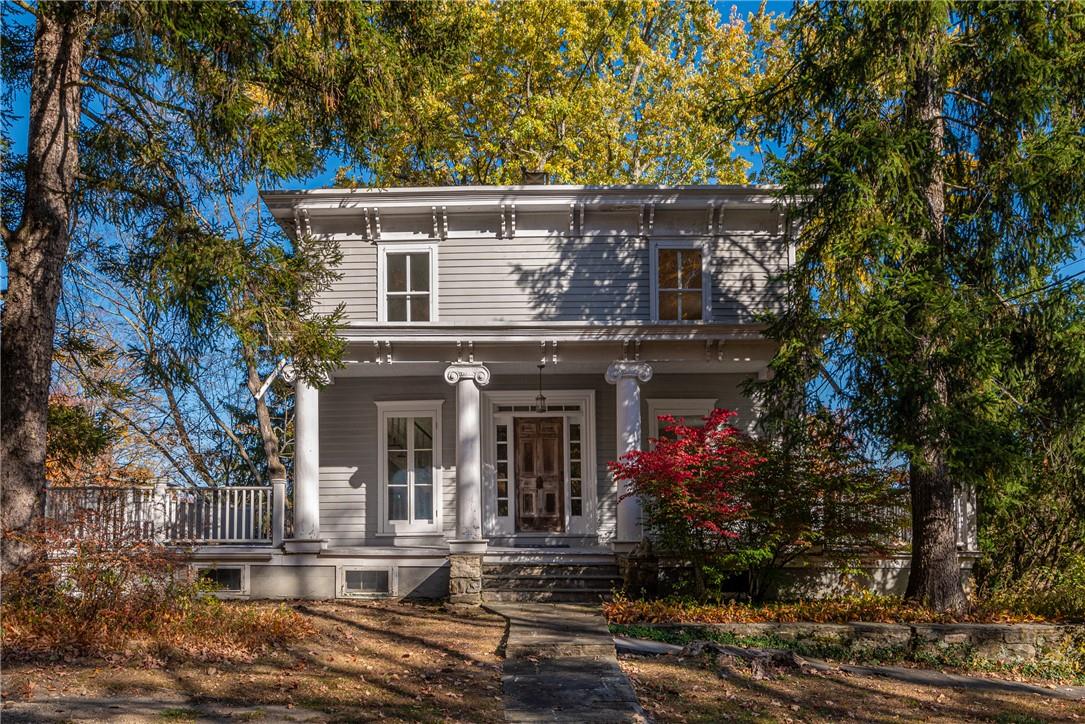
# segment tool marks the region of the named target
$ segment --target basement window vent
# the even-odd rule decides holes
[[[390,569],[346,569],[344,573],[344,591],[346,595],[363,596],[387,596],[392,594],[392,578]]]
[[[200,580],[212,586],[216,591],[234,593],[243,593],[243,576],[241,567],[230,567],[224,568],[216,567],[198,568],[198,575]]]

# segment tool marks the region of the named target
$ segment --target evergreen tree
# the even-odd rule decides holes
[[[1007,384],[1023,360],[1014,341],[1029,326],[1038,287],[1071,294],[1060,270],[1081,252],[1085,203],[1085,13],[1079,2],[942,2],[919,3],[822,2],[799,6],[782,27],[787,60],[753,95],[732,88],[720,106],[752,139],[776,142],[782,151],[768,164],[768,176],[782,184],[782,195],[796,210],[798,260],[790,274],[791,304],[770,330],[782,343],[773,365],[777,375],[765,391],[786,411],[814,375],[831,372],[838,390],[865,426],[908,463],[914,539],[907,597],[942,610],[959,610],[965,605],[954,528],[953,495],[964,486],[993,480],[1016,460],[1019,429],[1005,412],[1012,403]]]
[[[5,534],[22,530],[42,511],[48,398],[63,267],[72,241],[87,241],[99,223],[111,224],[138,238],[153,238],[165,229],[177,239],[196,228],[203,239],[216,235],[215,223],[204,223],[210,197],[227,187],[233,193],[250,182],[306,174],[320,167],[326,149],[365,146],[395,126],[395,109],[456,53],[434,4],[309,3],[143,2],[128,0],[32,3],[16,0],[4,10],[25,13],[22,23],[5,17],[3,73],[8,91],[25,88],[30,99],[26,158],[5,157],[3,236],[9,282],[2,315],[0,388],[0,450],[3,460],[0,496]],[[13,540],[3,547],[4,572],[28,555]],[[224,174],[207,161],[229,158]]]

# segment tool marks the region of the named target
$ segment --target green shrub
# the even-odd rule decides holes
[[[1034,569],[1009,585],[991,590],[981,605],[996,610],[1010,611],[1018,614],[1059,621],[1085,621],[1085,556],[1078,556],[1070,559],[1069,564],[1060,569],[1042,568]]]

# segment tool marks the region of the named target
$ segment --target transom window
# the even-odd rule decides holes
[[[436,247],[432,245],[390,245],[380,247],[380,317],[383,322],[411,323],[436,321]]]
[[[658,321],[702,321],[707,318],[708,298],[705,269],[705,251],[701,244],[656,242],[653,246],[652,266],[653,318]]]
[[[433,532],[439,529],[439,470],[440,426],[439,417],[440,403],[380,402],[380,472],[382,513],[381,528],[383,533]]]

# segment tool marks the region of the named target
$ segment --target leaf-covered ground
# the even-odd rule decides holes
[[[1018,724],[1085,721],[1085,703],[1035,695],[965,690],[916,685],[881,678],[843,674],[781,673],[760,681],[739,667],[734,667],[722,678],[708,659],[665,657],[653,658],[623,657],[620,664],[633,683],[641,704],[658,722],[897,722],[906,721],[957,722],[1014,722]]]
[[[110,660],[71,660],[27,662],[4,665],[3,696],[10,715],[25,709],[24,701],[42,702],[44,712],[50,700],[69,698],[126,700],[154,698],[182,702],[166,711],[170,718],[181,721],[198,718],[199,705],[245,708],[245,720],[276,720],[284,710],[312,713],[319,721],[502,721],[500,681],[501,660],[497,652],[505,629],[502,618],[482,612],[452,611],[438,605],[400,603],[308,602],[293,605],[315,629],[313,635],[247,662],[221,663],[158,660],[143,654],[126,657],[119,653]],[[113,709],[100,717],[107,720],[123,710]],[[277,707],[262,716],[260,706]]]

